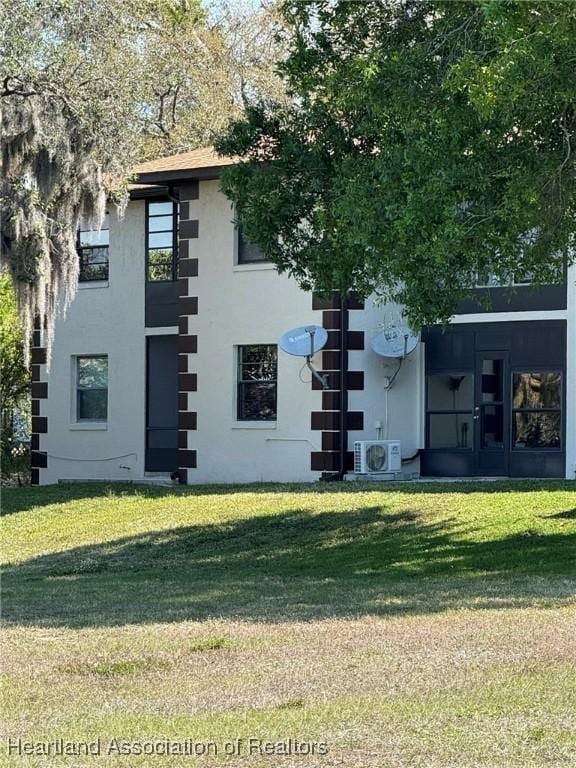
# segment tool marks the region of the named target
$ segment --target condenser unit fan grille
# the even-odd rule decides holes
[[[366,449],[366,467],[369,472],[377,472],[386,469],[388,450],[387,446],[381,445],[369,445]]]

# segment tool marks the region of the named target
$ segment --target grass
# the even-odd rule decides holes
[[[576,495],[569,482],[527,482],[523,483],[210,487],[167,489],[131,486],[77,485],[4,490],[3,499],[4,732],[10,738],[86,740],[102,739],[102,751],[113,738],[215,741],[218,756],[113,756],[35,758],[0,754],[6,765],[236,766],[486,766],[573,766],[576,760]],[[277,756],[249,750],[249,739],[327,743],[328,754]],[[225,757],[224,744],[242,738],[241,754]]]

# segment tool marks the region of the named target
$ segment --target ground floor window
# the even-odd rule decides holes
[[[473,444],[474,379],[472,373],[443,373],[428,375],[427,380],[428,440],[428,447],[440,449],[471,449]]]
[[[470,373],[435,373],[427,375],[427,447],[431,449],[474,449],[474,425],[480,429],[480,447],[487,449],[504,448],[505,425],[511,421],[510,446],[513,450],[562,449],[562,373],[557,371],[515,371],[511,373],[511,393],[504,399],[504,376],[503,361],[498,359],[484,359],[477,382],[478,392],[474,388],[474,375]]]
[[[237,370],[237,421],[275,421],[277,416],[277,345],[244,345],[238,347]]]
[[[512,377],[513,421],[513,448],[522,450],[529,449],[559,449],[561,445],[562,423],[561,413],[562,393],[562,379],[561,372],[515,372]]]
[[[108,357],[104,355],[97,356],[80,356],[76,358],[76,415],[78,421],[106,421],[108,413]]]

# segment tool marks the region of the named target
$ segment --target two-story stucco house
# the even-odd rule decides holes
[[[484,310],[476,300],[467,301],[446,331],[435,327],[423,329],[420,343],[401,365],[375,354],[369,342],[380,331],[387,310],[369,301],[322,299],[300,290],[294,281],[282,275],[234,230],[232,204],[219,189],[219,173],[224,162],[208,150],[199,150],[141,165],[125,216],[120,220],[111,208],[103,230],[79,232],[80,287],[65,319],[58,319],[50,369],[38,330],[33,351],[33,482],[43,484],[72,479],[141,480],[151,475],[178,476],[183,483],[275,481],[311,481],[352,472],[354,441],[381,438],[400,440],[405,475],[448,476],[576,477],[576,268],[570,267],[562,284],[536,288],[520,283],[512,295],[506,287],[478,287],[491,295],[492,309]],[[299,359],[282,352],[277,341],[286,330],[307,323],[325,327],[329,341],[312,361],[327,378],[324,390]]]

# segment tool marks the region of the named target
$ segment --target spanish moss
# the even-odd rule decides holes
[[[12,277],[26,337],[30,338],[35,320],[40,318],[43,328],[43,341],[49,361],[57,311],[65,312],[76,291],[78,280],[78,260],[75,235],[81,218],[92,228],[99,229],[104,216],[106,198],[101,170],[90,154],[90,144],[68,111],[57,98],[39,94],[27,95],[15,94],[3,100],[1,120],[2,131],[1,204],[2,258]]]

